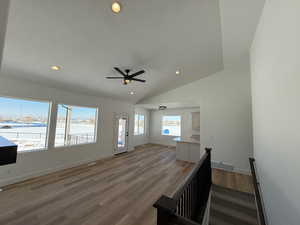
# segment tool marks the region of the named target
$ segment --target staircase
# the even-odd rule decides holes
[[[219,186],[213,184],[212,189],[211,205],[210,218],[210,225],[258,225],[257,213],[254,194],[245,193],[233,190]]]

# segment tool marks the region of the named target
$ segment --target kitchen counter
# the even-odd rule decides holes
[[[173,139],[176,143],[176,159],[179,160],[191,162],[197,163],[200,159],[201,152],[200,147],[200,140],[189,137],[178,137]]]
[[[183,142],[187,143],[200,144],[200,140],[194,139],[195,138],[183,137],[177,137],[173,139],[175,142]]]

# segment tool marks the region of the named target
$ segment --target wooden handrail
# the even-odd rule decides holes
[[[184,190],[184,186],[188,183],[192,182],[191,181],[196,175],[200,168],[203,164],[206,159],[210,156],[211,148],[206,148],[205,150],[206,152],[197,164],[195,168],[191,171],[181,184],[180,184],[175,193],[173,196],[174,201],[175,200],[178,200],[182,194]]]
[[[267,225],[265,215],[262,198],[261,196],[260,187],[259,187],[260,185],[257,178],[256,171],[254,163],[255,163],[255,159],[253,158],[249,158],[250,165],[253,182],[255,195],[257,208],[258,213],[258,217],[259,223],[261,225]]]
[[[157,225],[199,225],[199,221],[203,220],[204,215],[209,197],[210,190],[212,182],[211,173],[211,149],[207,147],[205,153],[195,167],[186,178],[179,187],[175,193],[172,198],[166,196],[162,196],[154,205],[155,208],[157,208]]]

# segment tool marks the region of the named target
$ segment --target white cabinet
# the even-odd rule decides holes
[[[195,130],[200,130],[200,112],[192,112],[192,129]]]
[[[194,162],[198,162],[200,159],[200,145],[198,144],[194,144],[190,143],[189,146],[189,158],[190,160],[188,161]]]
[[[181,142],[177,142],[176,149],[176,157],[179,161],[180,160],[192,162],[198,162],[200,159],[200,144],[194,143]]]

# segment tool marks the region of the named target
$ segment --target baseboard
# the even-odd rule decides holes
[[[251,175],[251,174],[250,170],[238,168],[233,166],[233,165],[226,163],[219,164],[221,163],[217,161],[212,161],[212,168],[223,170],[225,171],[238,173],[247,175]],[[221,165],[226,165],[224,166],[219,166]]]
[[[251,175],[251,172],[250,171],[245,169],[236,168],[235,167],[234,172],[247,175]]]
[[[5,186],[17,183],[33,178],[46,175],[52,173],[60,171],[66,169],[79,166],[86,164],[87,164],[100,160],[108,159],[114,156],[107,156],[105,157],[101,158],[94,160],[96,159],[90,159],[82,160],[77,162],[62,166],[60,166],[52,168],[48,168],[48,169],[35,172],[26,174],[24,175],[11,178],[2,180],[0,182],[0,187],[5,187]]]

